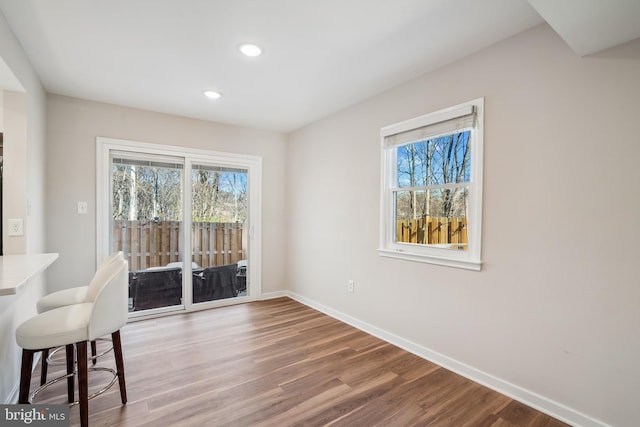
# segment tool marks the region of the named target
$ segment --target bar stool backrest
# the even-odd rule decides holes
[[[117,331],[126,324],[128,316],[128,262],[123,259],[114,261],[104,268],[100,273],[96,275],[98,280],[92,282],[89,286],[85,303],[91,303],[93,304],[88,333],[90,341],[100,337]],[[89,293],[96,295],[89,300]]]
[[[116,260],[120,259],[124,259],[123,252],[121,251],[118,251],[114,252],[105,260],[98,266],[98,270],[106,266],[110,263]]]
[[[123,260],[122,252],[120,251],[113,254],[104,262],[99,266],[89,284],[87,290],[84,302],[93,302],[99,290],[105,283],[106,279],[111,273],[117,261]]]

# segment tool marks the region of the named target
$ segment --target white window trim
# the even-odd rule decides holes
[[[102,137],[96,137],[96,260],[98,265],[109,256],[109,235],[103,231],[108,230],[110,226],[107,201],[111,191],[109,175],[110,167],[109,151],[134,151],[147,154],[151,154],[180,157],[185,158],[185,175],[190,170],[192,162],[219,163],[248,169],[251,195],[249,199],[249,211],[248,250],[250,254],[250,261],[247,273],[247,280],[250,287],[249,297],[237,298],[213,301],[209,303],[192,304],[185,306],[185,311],[195,311],[235,303],[258,300],[261,298],[261,260],[262,236],[261,232],[262,216],[262,158],[258,156],[196,149]],[[191,228],[191,218],[186,214],[183,222],[187,230]],[[185,247],[191,247],[190,233],[185,233]],[[185,178],[185,183],[188,187],[185,194],[191,194],[191,180]],[[190,211],[190,197],[185,197],[185,212]],[[185,266],[186,274],[190,273],[190,263],[186,262]],[[185,292],[191,292],[188,286]]]
[[[452,107],[381,128],[381,192],[380,215],[380,238],[378,252],[380,256],[480,271],[481,267],[482,199],[484,98],[479,98]],[[385,137],[436,123],[453,118],[462,111],[469,110],[474,105],[476,110],[476,123],[470,136],[471,158],[471,180],[469,184],[469,229],[468,233],[469,247],[467,251],[458,251],[427,246],[395,242],[395,218],[394,205],[391,188],[395,187],[396,150],[385,146]]]

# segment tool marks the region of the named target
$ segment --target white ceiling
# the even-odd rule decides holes
[[[0,9],[29,57],[48,92],[202,119],[285,132],[291,131],[538,24],[547,21],[580,55],[640,37],[640,0],[400,0],[6,0],[0,0]],[[241,42],[255,42],[265,49],[260,58],[244,58],[236,49]],[[225,96],[215,101],[203,97],[202,90],[220,90]],[[619,35],[621,19],[631,23],[623,26],[626,32]],[[591,29],[598,27],[598,34],[592,34]],[[608,34],[603,44],[602,32]]]

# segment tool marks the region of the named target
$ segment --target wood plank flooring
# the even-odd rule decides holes
[[[89,402],[90,425],[95,426],[452,426],[503,427],[507,426],[550,427],[567,425],[548,416],[290,299],[280,298],[271,300],[130,323],[122,331],[128,398],[128,404],[121,405],[117,386]],[[62,403],[66,394],[66,383],[62,382],[45,390],[38,398],[38,403]],[[107,379],[104,373],[94,372],[90,374],[90,392]],[[78,406],[71,408],[71,425],[78,425]],[[113,356],[104,356],[97,365],[113,366]],[[61,367],[50,367],[51,375],[62,371]],[[33,388],[39,378],[34,373]]]

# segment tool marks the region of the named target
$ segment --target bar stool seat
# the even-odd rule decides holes
[[[82,303],[54,309],[38,315],[26,321],[20,325],[16,331],[16,342],[24,349],[30,349],[37,350],[56,347],[87,340],[88,335],[87,326],[92,313],[93,303]]]
[[[67,350],[67,374],[72,374],[73,363],[69,358],[73,359],[73,345],[77,350],[77,363],[81,426],[88,426],[88,372],[87,343],[105,335],[111,334],[117,370],[113,372],[119,381],[122,404],[127,402],[123,359],[120,335],[120,328],[126,324],[128,309],[128,269],[126,260],[116,260],[97,272],[87,289],[84,302],[53,309],[37,315],[23,322],[16,330],[16,341],[22,348],[22,362],[19,397],[19,404],[30,403],[29,390],[34,353],[52,348],[64,346]],[[69,402],[73,399],[73,379],[68,380]]]

